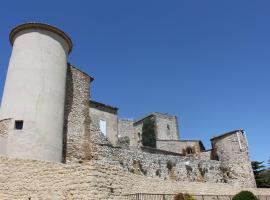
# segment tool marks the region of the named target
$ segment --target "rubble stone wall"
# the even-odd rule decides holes
[[[192,156],[179,156],[159,154],[154,154],[148,153],[136,148],[132,149],[124,149],[112,146],[106,139],[103,135],[96,130],[92,129],[91,132],[92,149],[92,153],[93,159],[100,163],[103,163],[111,165],[116,165],[124,171],[128,172],[132,174],[137,174],[142,175],[146,177],[157,177],[163,180],[189,181],[192,182],[206,182],[219,183],[226,182],[225,177],[223,173],[222,168],[220,161],[212,160],[207,159],[207,160],[200,159]]]
[[[198,158],[200,155],[201,150],[200,145],[198,141],[189,141],[171,140],[157,140],[157,148],[159,149],[168,151],[177,153],[186,155],[187,154],[186,150],[188,147],[192,149],[193,153],[193,154],[197,154]]]
[[[252,187],[256,187],[255,179],[253,173],[249,156],[248,145],[247,140],[245,134],[242,130],[240,130],[212,139],[212,143],[213,149],[216,155],[218,160],[220,160],[222,166],[222,170],[226,173],[228,183],[233,185],[240,186]]]
[[[69,65],[67,69],[66,94],[65,114],[64,127],[64,145],[63,160],[68,162],[71,161],[78,162],[76,161],[82,162],[82,160],[91,160],[91,155],[90,148],[91,150],[90,139],[90,121],[89,110],[90,88],[90,77],[73,66]]]
[[[39,199],[58,200],[71,200],[75,199],[82,200],[124,200],[123,194],[145,193],[168,194],[175,194],[180,192],[184,192],[196,195],[233,195],[242,190],[248,190],[253,192],[257,195],[268,195],[270,198],[270,189],[243,188],[237,187],[233,187],[227,184],[217,183],[179,182],[171,180],[162,180],[158,178],[147,178],[144,176],[124,172],[116,166],[96,163],[92,161],[84,164],[64,164],[33,160],[9,158],[0,156],[0,199],[7,200],[18,200],[27,199],[35,200]]]
[[[0,152],[2,152],[2,154],[6,154],[7,149],[7,145],[8,135],[11,124],[13,120],[11,119],[2,119],[4,120],[0,120]]]

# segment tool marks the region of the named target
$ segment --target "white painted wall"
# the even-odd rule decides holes
[[[10,130],[8,137],[7,144],[6,154],[10,156],[20,157],[53,161],[62,162],[63,123],[64,115],[65,91],[68,46],[65,40],[60,36],[50,31],[39,29],[27,29],[17,33],[13,46],[12,54],[10,59],[1,106],[1,119],[6,118],[12,118],[15,120],[24,120],[24,126],[23,130]],[[5,152],[0,152],[2,154]]]

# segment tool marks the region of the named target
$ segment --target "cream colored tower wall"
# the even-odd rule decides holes
[[[1,119],[7,118],[11,118],[15,120],[23,120],[23,130],[15,130],[13,125],[8,133],[6,149],[5,153],[10,156],[29,158],[60,162],[62,161],[63,129],[65,94],[66,75],[67,65],[67,56],[70,50],[68,44],[64,38],[50,30],[46,30],[45,28],[27,28],[20,31],[14,35],[14,42],[6,79],[1,108]],[[2,154],[5,152],[0,152]]]

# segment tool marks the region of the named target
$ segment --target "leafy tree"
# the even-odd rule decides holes
[[[149,147],[156,148],[156,138],[155,129],[155,125],[153,120],[149,118],[149,119],[144,120],[142,130],[142,142],[143,146],[147,146]]]

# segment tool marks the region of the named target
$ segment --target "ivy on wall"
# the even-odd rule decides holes
[[[150,118],[146,119],[143,123],[142,132],[142,142],[143,146],[151,147],[152,148],[156,148],[156,141],[155,126],[154,121],[151,119]]]

